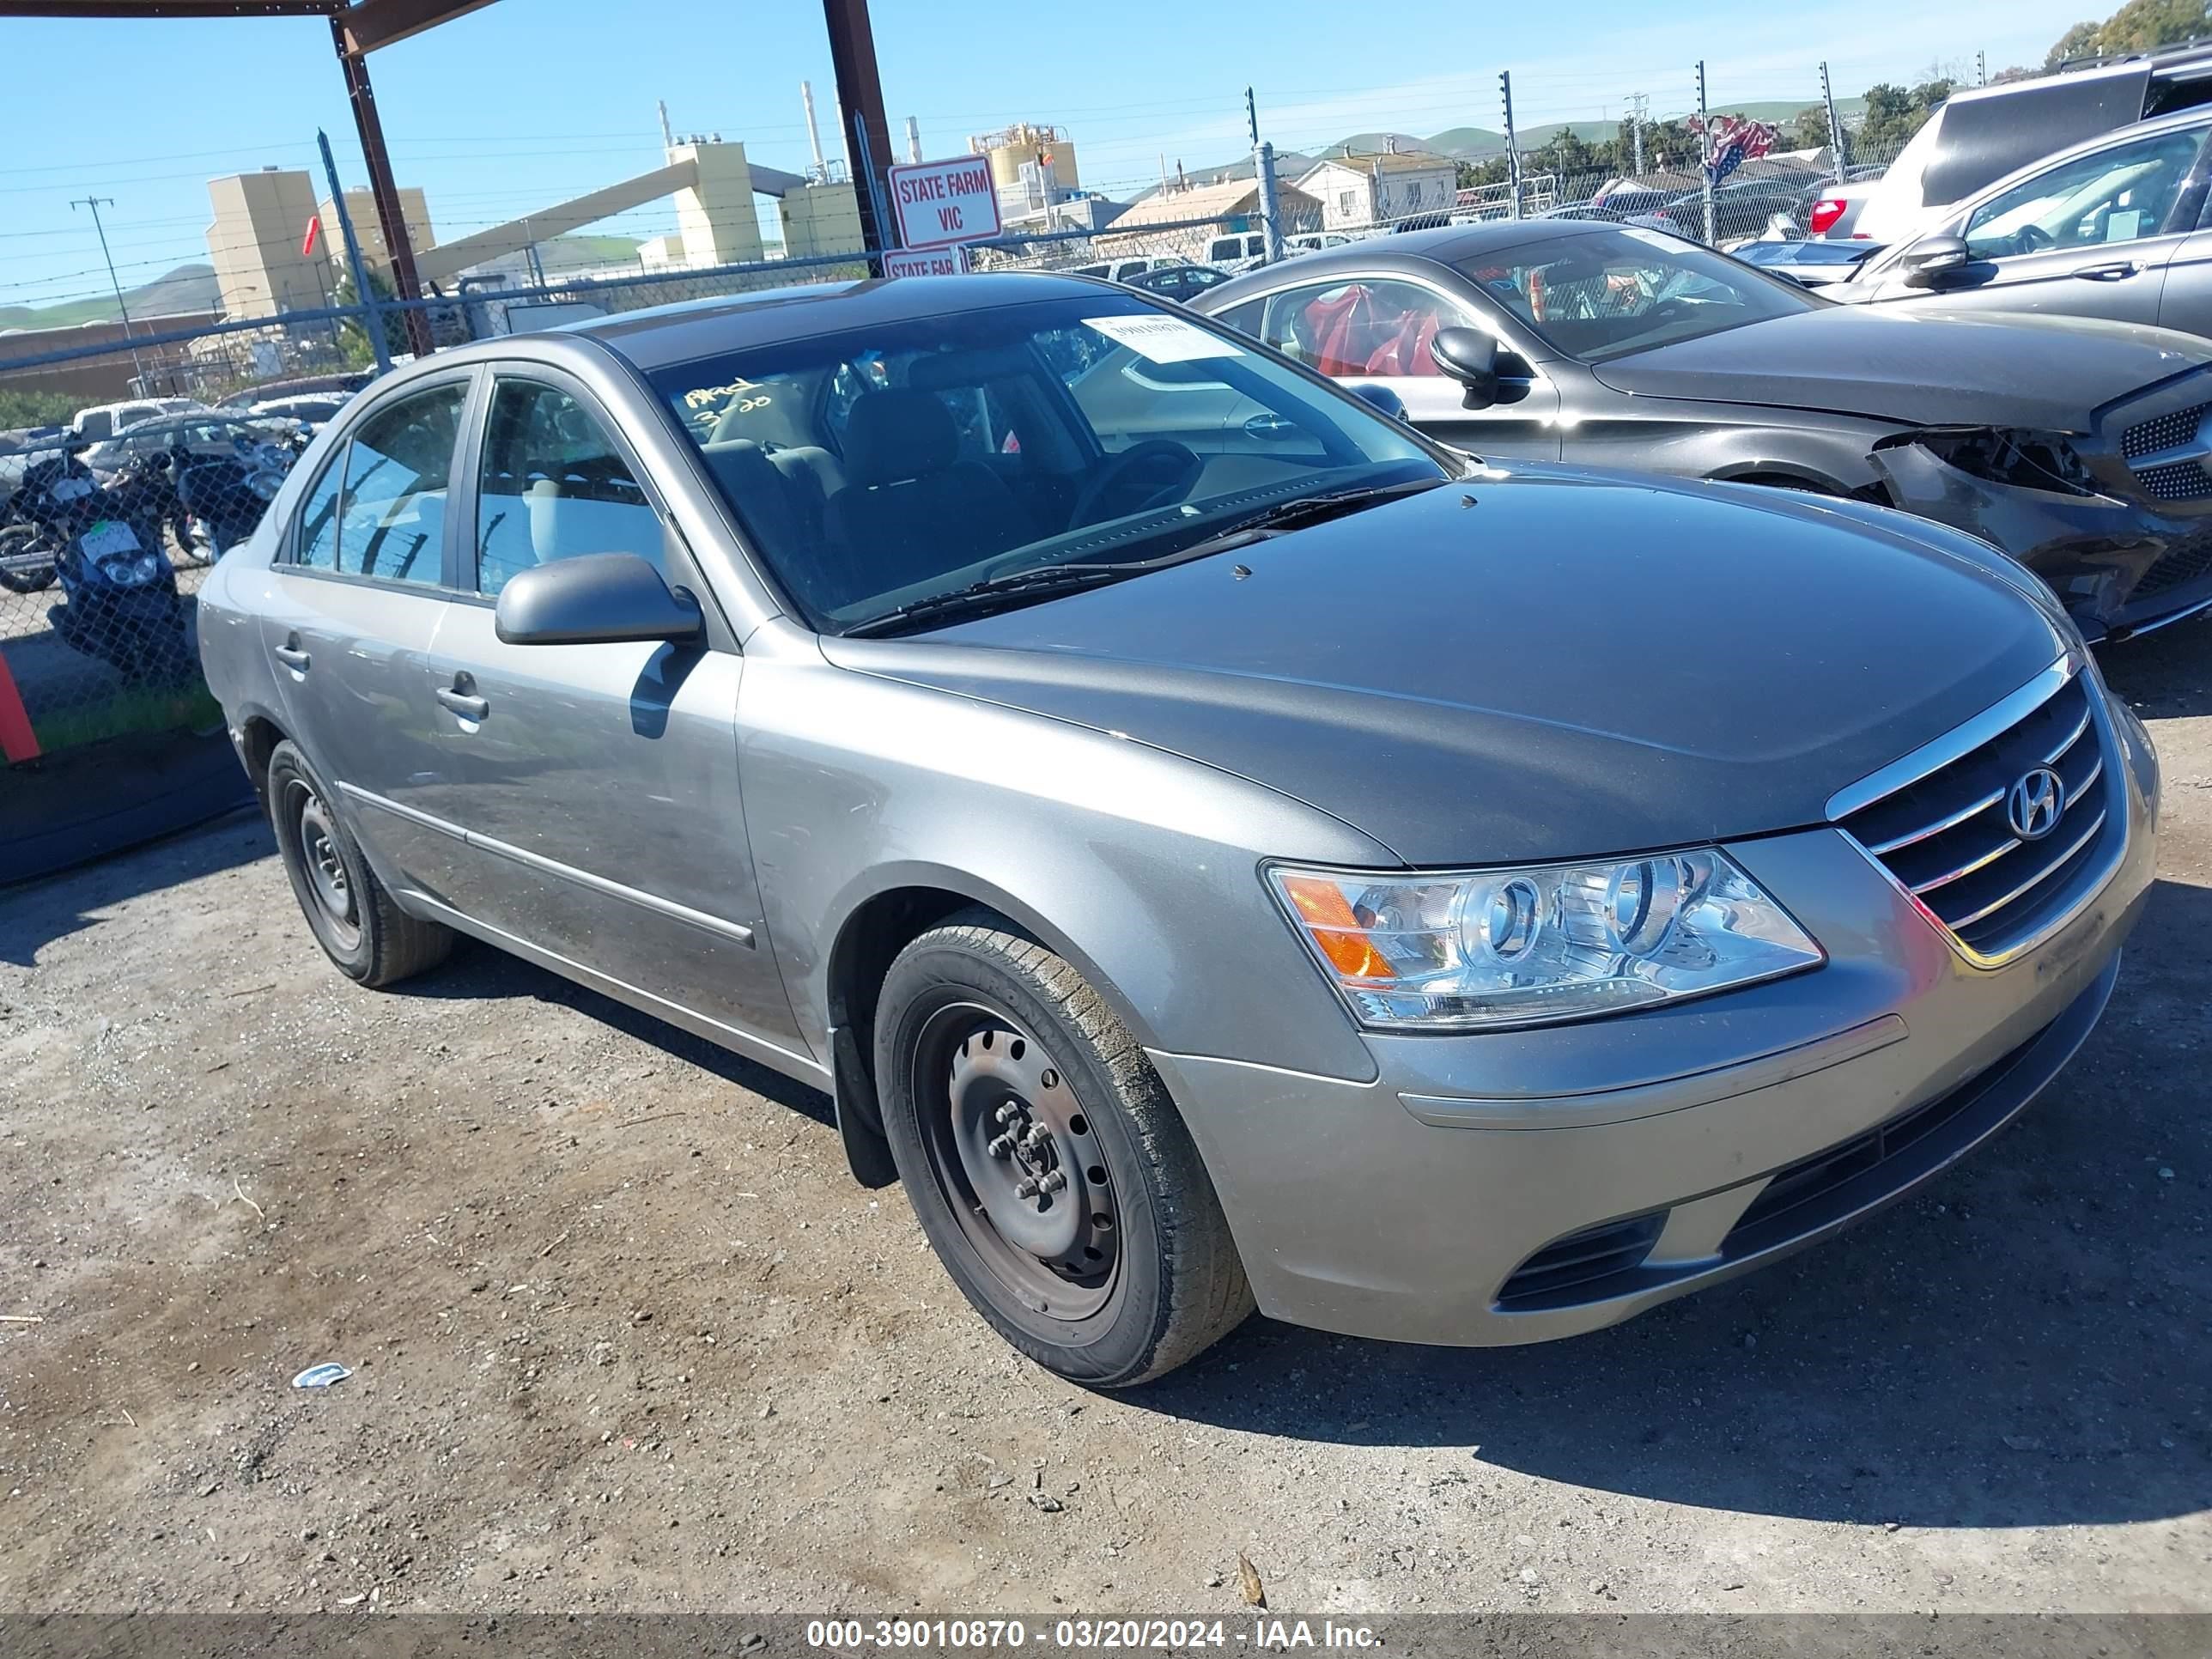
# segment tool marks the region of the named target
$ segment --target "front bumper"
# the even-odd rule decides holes
[[[2001,968],[1978,967],[1840,831],[1825,828],[1729,845],[1725,850],[1796,915],[1830,953],[1823,969],[1743,990],[1613,1020],[1463,1036],[1366,1035],[1379,1075],[1364,1083],[1183,1054],[1152,1054],[1200,1146],[1262,1310],[1283,1321],[1365,1336],[1472,1346],[1544,1340],[1601,1328],[1801,1248],[1911,1190],[1996,1133],[2057,1073],[2101,1013],[2155,867],[2156,764],[2139,726],[2118,709],[2111,724],[2124,781],[2126,842],[2111,874],[2058,928]]]
[[[1876,449],[1869,458],[1895,506],[1913,514],[1966,532],[1995,546],[2041,576],[2092,640],[2160,627],[2212,603],[2212,514],[2165,512],[2115,494],[2079,496],[2024,489],[1978,477],[1952,466],[1916,443]]]

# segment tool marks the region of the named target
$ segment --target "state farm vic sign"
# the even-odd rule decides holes
[[[972,155],[935,161],[896,166],[888,173],[902,245],[909,249],[944,246],[996,237],[1001,229],[997,194],[987,157]]]

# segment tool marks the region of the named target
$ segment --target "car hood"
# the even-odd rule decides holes
[[[1603,385],[1630,394],[1875,416],[1910,425],[2010,426],[2075,433],[2090,431],[2096,410],[2116,398],[2212,362],[2212,345],[2191,335],[2098,319],[2039,317],[2026,321],[1912,304],[1827,307],[1632,354],[1592,368]]]
[[[1884,510],[1736,488],[1517,465],[1511,475],[1460,483],[1222,555],[915,637],[823,641],[832,662],[1077,723],[1246,777],[1333,814],[1420,866],[1543,860],[1744,836],[1821,822],[1829,795],[1995,703],[2051,663],[2063,641],[1999,556]]]

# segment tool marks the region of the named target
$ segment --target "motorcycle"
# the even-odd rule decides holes
[[[176,489],[184,508],[193,521],[193,543],[204,540],[211,561],[252,535],[307,443],[307,434],[301,431],[238,441],[235,454],[186,466],[177,477]]]
[[[0,586],[17,593],[33,593],[51,586],[57,579],[58,561],[74,532],[89,520],[88,511],[100,493],[97,480],[80,456],[88,440],[50,453],[27,466],[15,491],[0,507]]]
[[[173,538],[181,562],[205,562],[194,539],[191,516],[179,496],[178,477],[190,463],[190,452],[180,445],[170,449],[153,451],[128,459],[105,485],[105,515],[154,526],[157,550],[163,529]]]
[[[177,684],[198,672],[173,568],[160,550],[159,533],[152,521],[101,516],[76,527],[54,567],[64,602],[49,608],[48,618],[56,633],[72,649],[109,665],[129,684]]]

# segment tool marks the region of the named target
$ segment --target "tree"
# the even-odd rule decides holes
[[[335,331],[335,345],[342,360],[348,368],[365,368],[374,362],[376,356],[365,315],[339,322]],[[342,272],[332,297],[333,307],[348,307],[361,304],[350,268]],[[373,265],[368,269],[371,292],[379,301],[391,301],[396,293],[386,274]],[[380,313],[388,350],[394,337],[393,331],[399,322],[398,313]]]
[[[1790,147],[1799,149],[1815,149],[1826,147],[1830,140],[1829,122],[1825,105],[1808,106],[1798,112],[1791,126],[1784,130]]]
[[[2045,70],[2054,70],[2069,59],[2145,52],[2212,33],[2212,3],[2205,0],[2129,0],[2101,24],[2086,21],[2072,27],[2055,43],[2045,60]]]
[[[1893,156],[1955,88],[1949,79],[1936,79],[1905,89],[1885,82],[1869,88],[1864,94],[1864,115],[1856,137],[1856,148],[1863,156],[1885,160]]]

